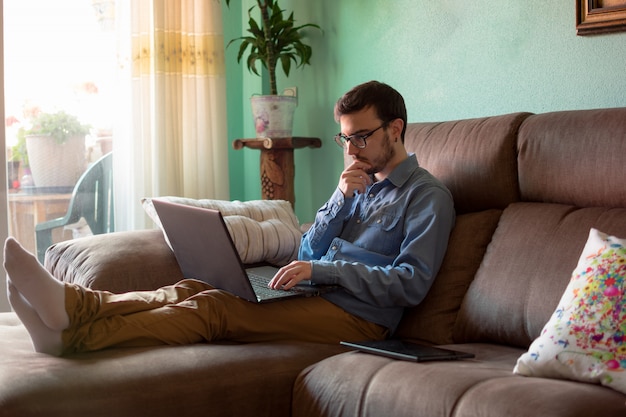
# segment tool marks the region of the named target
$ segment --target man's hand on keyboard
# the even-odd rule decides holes
[[[308,280],[311,278],[312,268],[310,261],[293,261],[279,270],[270,282],[269,287],[273,289],[280,290],[280,289],[287,290],[304,280]]]

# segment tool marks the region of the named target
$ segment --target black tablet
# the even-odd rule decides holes
[[[423,345],[396,339],[386,339],[388,340],[353,342],[348,342],[342,341],[341,344],[348,347],[354,348],[360,351],[402,360],[417,362],[464,359],[473,358],[474,354],[431,346]]]

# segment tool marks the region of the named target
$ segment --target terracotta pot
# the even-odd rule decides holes
[[[113,141],[113,137],[111,136],[104,136],[102,137],[98,137],[95,142],[99,145],[101,152],[102,155],[105,155],[112,151]]]

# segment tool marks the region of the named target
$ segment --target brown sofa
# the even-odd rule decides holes
[[[565,380],[518,376],[512,372],[517,359],[527,350],[553,312],[571,276],[591,227],[626,238],[626,108],[536,114],[522,113],[468,120],[409,124],[405,146],[416,153],[421,164],[446,183],[454,195],[458,218],[440,274],[424,303],[407,312],[395,337],[412,339],[474,353],[476,359],[416,364],[347,350],[338,346],[283,342],[243,345],[227,344],[115,349],[60,358],[33,353],[26,332],[13,313],[0,314],[0,416],[158,416],[162,415],[261,416],[626,416],[626,394],[599,385]],[[47,252],[46,267],[60,279],[113,291],[155,288],[181,279],[177,264],[157,229],[95,236],[57,244]]]

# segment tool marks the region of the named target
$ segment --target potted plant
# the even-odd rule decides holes
[[[34,184],[37,188],[72,188],[86,167],[85,152],[85,136],[90,130],[89,126],[81,123],[78,118],[63,111],[59,111],[55,113],[39,113],[31,120],[32,126],[24,131],[28,159]]]
[[[251,99],[257,137],[286,137],[291,136],[293,116],[297,102],[295,95],[279,95],[276,80],[276,70],[279,63],[287,77],[290,73],[292,62],[298,67],[309,66],[313,48],[303,42],[303,29],[309,27],[320,29],[318,25],[310,23],[296,26],[293,12],[285,19],[277,0],[256,0],[257,4],[248,10],[249,21],[247,31],[249,35],[236,38],[230,41],[228,46],[234,42],[241,41],[237,59],[239,63],[247,52],[246,63],[248,70],[256,75],[260,75],[257,66],[258,61],[268,70],[270,85],[270,96],[255,95]],[[257,6],[261,13],[261,20],[260,25],[254,18],[251,13]],[[225,0],[228,7],[231,0]]]
[[[17,141],[11,148],[10,157],[8,161],[8,181],[9,189],[16,189],[20,188],[20,169],[30,177],[30,171],[27,152],[26,148],[25,129],[21,126],[17,131],[16,135]]]

